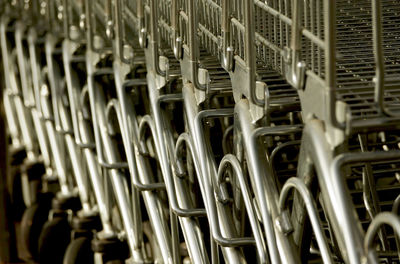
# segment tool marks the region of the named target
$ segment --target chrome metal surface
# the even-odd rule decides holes
[[[118,239],[128,245],[127,263],[399,263],[400,145],[400,66],[400,2],[396,0],[80,0],[16,0],[1,2],[0,38],[4,88],[3,98],[11,146],[16,149],[23,148],[27,154],[23,164],[39,163],[44,165],[45,173],[40,180],[47,186],[56,176],[58,197],[79,197],[82,210],[68,213],[76,217],[99,216],[102,226],[94,231],[96,239]],[[37,195],[28,191],[29,177],[24,175],[24,199],[27,205],[34,204]],[[96,263],[103,257],[96,251]]]

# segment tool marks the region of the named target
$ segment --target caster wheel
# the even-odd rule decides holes
[[[13,206],[13,217],[15,221],[22,221],[23,214],[26,208],[25,203],[23,198],[23,194],[22,177],[23,173],[27,173],[28,177],[29,183],[31,187],[36,186],[33,188],[37,191],[33,191],[35,195],[39,191],[40,185],[40,180],[45,171],[44,165],[41,163],[34,163],[30,164],[23,164],[17,167],[13,167],[11,171],[10,175],[8,179],[8,186]]]
[[[42,193],[39,197],[38,202],[25,210],[21,222],[21,241],[23,245],[25,251],[30,255],[32,259],[37,260],[37,256],[38,242],[40,234],[44,225],[48,219],[49,212],[51,208],[51,200],[53,196],[51,193]]]
[[[58,197],[52,201],[52,208],[55,210],[60,211],[73,210],[71,211],[76,212],[78,211],[82,208],[79,197],[75,196],[71,196],[73,197]]]
[[[86,237],[79,237],[71,242],[68,247],[64,256],[63,264],[93,264],[94,262],[94,253],[91,248],[91,239]]]
[[[41,233],[39,238],[38,249],[38,262],[42,264],[62,264],[65,252],[71,239],[71,231],[72,231],[67,218],[65,217],[55,217],[50,221],[46,222]]]
[[[125,263],[125,260],[129,258],[129,249],[127,243],[116,238],[112,238],[110,239],[106,239],[102,240],[94,239],[91,242],[91,247],[94,253],[95,252],[102,253],[103,255],[103,263],[109,264],[113,264]]]
[[[25,149],[21,148],[17,149],[11,149],[10,152],[10,165],[13,166],[18,166],[22,164],[24,160],[27,156]]]
[[[22,184],[21,176],[20,172],[20,168],[19,167],[17,168],[12,168],[8,178],[8,187],[11,199],[12,207],[12,216],[15,221],[21,221],[21,220],[26,209],[25,203],[23,199]]]

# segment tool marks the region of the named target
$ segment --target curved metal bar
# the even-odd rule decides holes
[[[218,170],[218,175],[217,182],[220,187],[219,192],[215,191],[217,196],[221,196],[221,185],[226,169],[230,166],[234,171],[236,176],[239,180],[239,182],[246,208],[250,223],[254,236],[254,241],[256,245],[259,257],[259,263],[267,263],[266,246],[260,226],[256,215],[256,211],[250,195],[249,187],[245,179],[242,171],[241,166],[236,156],[230,154],[226,154],[223,158],[220,163]],[[220,233],[220,229],[216,231]]]
[[[76,99],[76,88],[73,87],[79,87],[78,77],[74,73],[71,68],[71,49],[73,46],[69,39],[65,39],[62,44],[62,52],[64,68],[66,84],[68,91],[68,95],[70,107],[72,123],[74,131],[74,135],[77,146],[82,144],[80,137],[80,133],[77,131],[79,130],[78,126],[77,115],[78,103]],[[68,0],[64,0],[65,3]]]
[[[395,235],[398,239],[400,236],[400,218],[396,215],[390,212],[383,212],[376,215],[370,224],[366,233],[364,241],[364,249],[370,258],[371,257],[375,258],[374,239],[379,230],[381,226],[386,225],[388,225],[392,227],[395,233]]]
[[[183,147],[184,142],[191,153],[193,162],[195,167],[196,173],[200,173],[200,166],[198,160],[194,157],[193,153],[194,149],[192,140],[188,134],[184,132],[178,138],[176,143],[175,152],[175,158],[177,170],[178,171],[183,174],[183,168],[182,159],[179,158],[180,149]],[[174,193],[170,199],[175,199],[178,208],[173,208],[174,213],[181,217],[185,217],[206,216],[206,210],[201,208],[189,209],[180,208],[175,194]],[[204,190],[203,182],[199,181],[200,189]]]
[[[31,81],[31,72],[27,70],[29,70],[30,65],[28,62],[28,58],[29,54],[27,54],[26,49],[23,42],[24,35],[27,34],[27,28],[24,22],[20,21],[16,22],[15,35],[15,46],[17,53],[17,63],[19,71],[20,83],[21,90],[22,92],[22,96],[25,107],[29,108],[35,106],[34,96],[33,92],[29,84]]]
[[[85,174],[83,171],[82,163],[80,155],[81,154],[78,150],[73,137],[70,133],[65,133],[64,136],[69,156],[72,166],[73,172],[77,186],[83,209],[89,214],[92,210],[89,201],[89,190]],[[70,113],[63,103],[63,102],[59,102],[58,105],[60,119],[60,123],[62,131],[70,131],[72,130],[71,126]],[[61,101],[60,98],[57,100]]]
[[[281,144],[274,148],[270,155],[271,164],[274,164],[274,161],[277,154],[278,153],[283,149],[290,146],[300,145],[301,144],[301,140],[296,140],[294,141],[286,142]]]
[[[242,238],[224,238],[216,232],[219,230],[218,215],[217,209],[215,203],[211,200],[214,200],[213,196],[213,192],[212,181],[216,181],[215,180],[212,175],[209,175],[206,163],[202,162],[202,170],[205,187],[209,209],[212,213],[210,216],[212,234],[217,243],[224,247],[236,247],[245,245],[254,244],[254,239]],[[200,156],[205,156],[207,152],[204,145],[204,133],[202,127],[202,120],[206,118],[213,117],[213,118],[233,116],[233,109],[216,109],[214,110],[204,110],[198,113],[195,119],[195,130],[198,136],[198,145],[200,148]],[[217,173],[214,174],[217,176]]]
[[[187,204],[186,208],[190,205],[184,197],[188,195],[188,191],[184,189],[180,181],[175,182],[172,173],[173,167],[171,168],[170,163],[174,164],[174,157],[175,141],[169,125],[163,120],[163,111],[161,107],[161,102],[174,102],[182,100],[182,94],[173,94],[161,95],[155,84],[152,73],[148,73],[147,78],[149,86],[149,92],[151,111],[156,125],[156,129],[160,147],[159,152],[159,159],[167,189],[168,196],[171,196],[170,192],[180,192],[176,195],[182,205]],[[198,223],[195,219],[187,218],[179,218],[183,232],[187,240],[187,245],[190,250],[190,255],[195,263],[209,263],[207,252],[204,250],[205,246],[204,242],[199,238],[202,237]],[[178,216],[173,212],[173,208],[177,208],[175,201],[170,198],[171,231],[173,239],[172,244],[174,256],[176,260],[179,253],[179,244],[178,237],[179,233],[177,219],[178,221]]]
[[[221,224],[221,230],[225,235],[233,233],[232,225],[229,224],[229,220],[225,217],[222,206],[216,204],[212,186],[210,181],[215,179],[217,175],[217,168],[215,160],[204,144],[207,142],[204,137],[202,121],[203,118],[212,116],[212,114],[216,114],[217,110],[199,112],[194,94],[194,87],[189,83],[183,87],[182,92],[184,100],[185,112],[187,119],[190,133],[192,133],[196,150],[195,155],[202,158],[198,158],[201,166],[201,174],[197,175],[202,182],[203,180],[205,188],[202,197],[208,214],[207,215],[209,222],[212,235],[216,224]],[[222,252],[227,262],[236,263],[245,263],[241,251],[234,248],[222,247]],[[218,252],[218,246],[213,238],[211,241],[211,255],[212,263],[219,263]],[[226,111],[219,114],[232,115],[232,109],[225,110]],[[217,212],[221,213],[221,221],[218,222]]]
[[[331,168],[333,165],[333,151],[326,138],[322,122],[316,119],[313,119],[308,121],[303,131],[302,143],[302,147],[306,156],[305,158],[310,161],[315,168],[317,175],[322,197],[324,201],[325,209],[335,232],[335,237],[338,243],[340,251],[345,253],[343,257],[350,263],[360,263],[364,253],[362,249],[362,235],[361,226],[357,224],[356,215],[354,209],[350,206],[348,202],[351,198],[345,187],[344,178],[340,175],[340,171],[337,171],[337,174],[332,174]],[[346,234],[344,237],[342,234]]]
[[[139,152],[139,132],[138,121],[135,110],[131,101],[124,88],[125,76],[121,74],[125,71],[122,70],[123,64],[116,58],[113,64],[115,81],[118,98],[121,106],[121,112],[123,113],[124,131],[126,137],[130,140],[129,144],[125,145],[127,153],[131,153],[134,155],[127,155],[130,166],[132,165],[131,174],[137,173],[141,180],[146,183],[150,181],[151,177],[151,169],[147,161]],[[165,263],[174,263],[175,254],[171,248],[171,235],[166,222],[165,215],[159,211],[164,207],[157,192],[142,192],[142,194],[148,214],[154,230],[163,259]],[[172,230],[173,226],[173,223],[172,216],[171,221]],[[168,193],[168,186],[165,184],[167,188]]]
[[[182,163],[182,159],[180,159],[180,155],[179,155],[181,147],[184,142],[189,149],[192,155],[194,149],[193,142],[191,138],[187,132],[185,132],[180,135],[179,136],[176,143],[174,155],[176,162],[176,170],[178,173],[178,175],[184,175],[184,167]],[[196,159],[193,159],[194,164],[196,172],[200,172],[200,165]],[[199,183],[202,184],[202,182]]]
[[[86,99],[89,103],[89,92],[88,87],[86,84],[82,89],[81,93],[80,94],[79,99],[83,116],[84,118],[89,119],[91,118],[90,114],[89,114],[91,110],[89,105],[89,107],[88,108],[85,102],[86,102]]]
[[[224,132],[223,137],[222,144],[223,148],[223,152],[226,153],[228,153],[227,139],[230,133],[234,131],[233,130],[234,126],[232,125],[228,127],[227,127]]]
[[[146,126],[149,128],[154,141],[155,146],[158,151],[159,147],[159,142],[155,139],[157,139],[155,124],[151,116],[150,115],[146,115],[144,116],[143,116],[139,123],[139,145],[141,149],[139,149],[140,153],[143,155],[149,155],[149,152],[146,145],[145,140],[145,136]]]
[[[131,177],[132,179],[132,184],[140,191],[147,191],[161,189],[165,189],[165,183],[162,182],[158,183],[148,183],[146,184],[142,183],[137,174],[138,173],[132,173]],[[152,132],[153,135],[154,131],[154,123],[153,125],[151,119],[147,118],[142,123],[143,118],[140,123],[140,129],[142,129],[140,134],[141,136],[143,132],[143,139],[144,137],[144,133],[146,125],[149,127]],[[118,106],[119,109],[119,103],[116,99],[112,99],[109,104],[109,106],[111,105],[115,107]],[[141,145],[142,149],[146,149],[140,153],[148,153],[145,143],[140,140]],[[127,152],[127,155],[131,155],[131,154]],[[126,142],[126,144],[131,144],[128,142]],[[122,122],[122,115],[121,118],[120,116]],[[121,123],[120,123],[121,126],[123,124]]]
[[[45,124],[49,140],[49,143],[54,160],[54,164],[56,169],[62,193],[67,196],[71,194],[70,188],[68,184],[66,168],[65,167],[65,163],[62,157],[60,146],[60,141],[58,140],[58,136],[54,127],[54,125],[50,118],[51,116],[51,110],[50,101],[48,97],[49,95],[49,90],[48,86],[44,84],[41,88],[41,108],[43,116],[45,119]],[[43,71],[42,74],[45,75],[47,74],[47,71]]]
[[[61,121],[58,112],[58,100],[60,88],[60,80],[62,79],[61,74],[61,70],[53,55],[55,53],[57,37],[47,33],[45,43],[45,54],[47,66],[47,72],[48,70],[47,76],[50,89],[52,97],[51,98],[51,106],[53,110],[53,115],[55,127],[56,131],[62,133],[61,128]]]
[[[235,116],[238,120],[239,125],[238,125],[243,137],[243,142],[246,149],[246,158],[248,161],[249,171],[252,181],[255,196],[259,206],[262,220],[263,220],[265,233],[269,253],[272,263],[280,263],[280,257],[282,262],[291,263],[299,263],[299,257],[290,251],[290,245],[287,245],[287,240],[283,238],[281,232],[275,232],[274,225],[272,219],[278,216],[277,208],[278,198],[275,180],[270,176],[274,174],[268,162],[265,158],[261,159],[260,151],[258,142],[259,136],[269,132],[282,132],[279,127],[262,128],[256,129],[251,122],[251,116],[249,110],[249,105],[247,100],[242,100],[235,105]],[[283,251],[288,249],[289,254],[279,254],[278,248],[281,246]],[[299,129],[294,126],[293,130]]]
[[[88,130],[85,125],[84,127],[86,128],[81,128],[83,120],[86,119],[90,119],[90,115],[89,113],[90,111],[87,107],[84,100],[88,99],[88,90],[87,86],[84,86],[81,91],[79,95],[80,109],[80,111],[76,110],[77,122],[77,127],[79,136],[78,140],[76,135],[75,138],[76,143],[80,148],[85,149],[96,149],[96,144],[97,143],[93,142],[88,143],[89,140],[87,138],[86,141],[80,138],[83,136],[81,134],[82,129]],[[86,136],[88,138],[88,132],[85,132]],[[72,105],[69,106],[72,108]],[[83,142],[85,141],[86,143]]]
[[[253,136],[254,138],[258,138],[264,136],[274,136],[285,135],[294,133],[298,132],[302,132],[304,126],[300,125],[284,125],[286,126],[266,127],[262,127],[254,129]]]
[[[60,91],[60,96],[61,97],[57,98],[57,107],[60,119],[60,128],[58,131],[59,133],[66,134],[74,134],[71,122],[71,112],[69,111],[70,109],[65,106],[62,100],[63,92],[66,92],[64,91]]]
[[[304,182],[298,178],[293,177],[288,179],[282,188],[279,200],[279,212],[281,215],[284,210],[286,201],[287,201],[289,192],[292,188],[296,190],[300,195],[305,203],[306,209],[310,218],[311,224],[315,234],[318,246],[322,256],[324,263],[333,263],[333,259],[332,259],[328,244],[325,237],[320,219],[318,215],[317,208],[314,200],[310,192]]]
[[[133,215],[131,210],[137,206],[137,197],[135,197],[131,200],[127,191],[127,184],[126,180],[117,169],[111,169],[110,174],[111,182],[113,186],[114,194],[121,213],[122,220],[126,233],[129,247],[133,260],[140,262],[144,261],[143,243],[142,237],[141,222],[136,221],[140,214],[140,210]],[[102,145],[104,145],[105,154],[109,163],[114,164],[117,159],[113,143],[108,133],[107,128],[108,123],[106,119],[105,112],[106,105],[105,96],[102,89],[96,84],[93,76],[95,70],[92,59],[93,53],[92,55],[88,49],[87,56],[88,88],[92,120],[94,127],[97,155],[98,157],[103,155]],[[122,140],[126,139],[124,135]]]
[[[392,209],[392,213],[398,216],[399,212],[400,204],[400,195],[395,199]],[[396,236],[395,235],[396,247],[397,245],[399,260],[400,258],[400,237]]]
[[[112,135],[116,133],[112,124],[111,123],[112,118],[111,117],[111,111],[114,110],[116,114],[118,122],[119,127],[122,129],[122,116],[119,103],[117,99],[110,99],[106,107],[105,114],[107,122],[108,131],[110,135]],[[117,162],[119,163],[108,164],[112,166],[111,168],[117,169],[120,168],[129,168],[128,163],[129,162]],[[124,144],[124,145],[129,143],[128,142],[125,136],[125,135],[121,129],[121,133],[123,138]]]
[[[156,149],[159,150],[158,142],[156,136],[157,136],[153,119],[148,115],[145,115],[141,120],[139,126],[139,140],[143,150],[143,153],[148,153],[147,147],[146,147],[144,142],[145,126],[146,125],[149,127],[156,145]],[[175,192],[171,192],[170,196],[171,208],[174,213],[179,216],[184,217],[202,216],[206,212],[202,209],[184,209],[179,206]]]
[[[34,149],[34,145],[32,136],[29,132],[29,117],[26,113],[23,102],[21,94],[18,88],[16,76],[16,51],[9,52],[8,47],[6,33],[6,25],[1,24],[1,45],[3,62],[4,68],[8,70],[8,74],[6,74],[5,78],[7,87],[12,91],[12,97],[10,98],[13,101],[16,112],[16,116],[19,124],[22,142],[25,147],[27,151],[28,158],[35,159]]]
[[[35,106],[31,110],[32,114],[32,118],[35,128],[40,148],[42,158],[46,167],[46,175],[53,175],[53,170],[51,162],[51,157],[47,138],[47,134],[45,133],[44,124],[43,120],[41,119],[40,100],[40,73],[41,69],[37,59],[37,46],[39,42],[37,38],[35,28],[30,28],[28,35],[28,44],[30,60],[32,79],[32,87],[34,96],[34,100]],[[7,95],[3,98],[6,100]]]
[[[106,117],[107,121],[107,125],[108,131],[110,135],[115,136],[116,132],[114,127],[112,123],[111,125],[111,122],[113,119],[111,115],[113,110],[117,116],[118,124],[120,124],[121,118],[121,113],[119,107],[119,103],[117,99],[113,98],[114,99],[109,100],[106,107],[105,112]]]
[[[392,212],[396,214],[400,213],[399,212],[400,204],[400,194],[395,200],[392,208]]]
[[[242,238],[224,238],[216,231],[220,230],[218,226],[219,225],[217,208],[216,207],[213,196],[213,184],[212,182],[216,180],[213,176],[208,173],[207,164],[202,161],[202,176],[206,192],[206,200],[208,204],[209,212],[211,212],[210,216],[211,228],[214,240],[219,244],[224,247],[235,247],[254,244],[254,239]],[[211,117],[215,118],[222,117],[233,116],[233,109],[216,109],[214,110],[204,110],[198,113],[195,119],[195,129],[198,136],[199,156],[206,156],[207,151],[206,150],[204,144],[205,141],[204,134],[202,127],[202,123],[203,119]],[[217,173],[214,174],[217,176]]]
[[[15,115],[15,107],[12,101],[10,93],[10,89],[5,89],[3,93],[3,99],[5,114],[9,131],[12,141],[12,146],[15,148],[19,148],[22,144],[20,137],[20,130],[18,125],[17,118]]]
[[[344,196],[343,191],[345,188],[343,181],[341,178],[341,169],[344,165],[357,163],[362,162],[370,162],[389,161],[400,160],[400,151],[396,150],[392,150],[390,151],[362,152],[360,153],[345,153],[338,156],[333,160],[331,168],[332,178],[337,182],[335,184],[331,184],[332,189],[336,194],[338,200],[343,208],[347,209],[346,215],[341,217],[341,225],[344,230],[343,233],[346,234],[343,238],[347,245],[354,247],[354,240],[355,242],[354,234],[355,230],[349,229],[352,225],[349,218],[351,213],[349,210],[347,203],[348,199]],[[341,211],[337,210],[336,209],[335,213],[337,214]],[[374,257],[368,254],[368,257],[374,258]]]
[[[120,162],[116,161],[108,162],[104,159],[103,149],[101,146],[101,144],[97,144],[96,146],[97,150],[97,154],[98,162],[101,166],[107,169],[124,169],[128,168],[128,163],[126,162]],[[105,113],[105,116],[108,127],[110,127],[109,120],[106,118],[108,118],[107,113]],[[120,120],[121,116],[117,114],[118,122],[120,122]],[[106,131],[109,133],[110,135],[110,131]],[[98,87],[97,87],[97,88],[101,89]],[[116,112],[118,112],[117,109]],[[107,105],[106,108],[107,110]]]
[[[101,220],[103,225],[103,229],[106,234],[115,234],[111,224],[111,213],[106,201],[106,192],[105,188],[102,184],[101,179],[99,172],[96,158],[94,154],[95,148],[83,148],[83,152],[85,156],[87,164],[88,172],[93,187],[93,191],[99,208],[99,212]],[[89,130],[88,124],[85,121],[81,112],[78,112],[78,120],[80,136],[82,140],[82,145],[94,145],[94,143],[87,143],[92,140],[92,136]]]

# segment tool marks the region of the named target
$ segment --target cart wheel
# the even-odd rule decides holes
[[[113,264],[125,263],[125,259],[129,258],[129,248],[126,242],[127,241],[122,241],[117,238],[105,239],[101,240],[94,238],[91,242],[91,247],[94,253],[95,252],[102,253],[103,259],[103,263],[110,264],[115,263]]]
[[[55,217],[50,221],[46,222],[40,235],[39,241],[38,252],[38,257],[39,263],[44,264],[62,264],[65,252],[71,239],[71,228],[68,221],[66,217]]]
[[[26,208],[23,198],[22,189],[22,183],[21,179],[20,168],[18,167],[13,167],[15,168],[11,168],[10,173],[8,179],[8,185],[10,196],[11,196],[12,210],[13,219],[16,221],[20,221],[22,219],[24,212]]]
[[[50,193],[43,193],[38,200],[38,203],[33,205],[25,210],[21,222],[21,241],[24,248],[33,259],[37,261],[37,256],[38,242],[40,235],[44,225],[48,219],[51,203],[51,199],[53,195]]]
[[[91,239],[90,239],[86,237],[81,237],[72,241],[69,245],[67,249],[63,260],[63,264],[90,264],[94,263],[94,254],[91,248]]]

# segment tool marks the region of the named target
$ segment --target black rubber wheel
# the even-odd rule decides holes
[[[95,252],[102,253],[103,257],[103,263],[110,264],[115,262],[111,262],[113,261],[117,261],[114,263],[119,263],[120,260],[123,264],[125,261],[130,256],[128,244],[124,241],[119,240],[118,238],[114,238],[101,240],[95,238],[91,242],[91,247],[94,253]]]
[[[71,239],[71,228],[68,221],[66,217],[55,217],[50,221],[46,222],[41,233],[39,238],[38,249],[38,260],[40,264],[62,264],[65,252]]]
[[[39,203],[33,205],[25,210],[21,222],[21,240],[23,247],[32,258],[33,260],[37,260],[38,251],[38,243],[41,232],[48,218],[49,213],[51,205],[51,199],[53,195],[50,193],[43,193],[39,196],[38,201]]]
[[[63,264],[93,264],[94,262],[94,253],[91,248],[91,239],[87,237],[79,237],[71,242],[68,247],[64,256]]]
[[[22,217],[21,224],[21,231],[20,235],[21,235],[22,248],[27,253],[24,255],[30,255],[32,259],[35,259],[37,252],[37,243],[41,230],[41,229],[36,228],[35,219],[39,208],[40,207],[36,204],[26,209]],[[47,221],[44,219],[43,224]],[[33,239],[36,237],[36,240]]]
[[[23,148],[18,149],[10,150],[10,165],[13,166],[18,166],[22,164],[24,160],[27,156],[26,150]]]
[[[22,183],[21,179],[20,168],[14,167],[15,168],[11,168],[8,179],[8,186],[11,199],[12,207],[12,216],[15,221],[21,221],[21,219],[23,215],[26,208],[25,203],[23,199]]]

